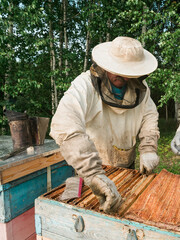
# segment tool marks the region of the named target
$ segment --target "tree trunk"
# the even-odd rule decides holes
[[[165,107],[166,111],[166,121],[168,121],[168,105],[166,103]]]
[[[106,42],[109,42],[110,40],[110,23],[111,25],[110,17],[107,22],[107,29],[108,31],[106,37]]]
[[[64,37],[65,49],[68,50],[68,44],[67,29],[66,25],[67,23],[67,1],[69,0],[63,0],[63,8],[64,12],[63,15],[64,31]],[[68,66],[68,61],[66,56],[65,62],[65,66],[66,76],[68,76],[68,70],[67,72]]]
[[[58,64],[59,68],[59,77],[62,79],[63,74],[62,73],[63,65],[62,67],[63,63],[62,55],[63,53],[63,36],[64,38],[63,33],[63,5],[64,4],[60,3],[59,14],[59,60]],[[61,90],[57,93],[60,95],[57,95],[61,98],[63,94],[63,91]]]
[[[83,71],[85,72],[87,69],[89,56],[90,42],[91,42],[90,35],[90,29],[89,31],[90,24],[94,17],[94,14],[92,13],[91,12],[88,18],[87,32],[86,37],[86,50],[85,54],[84,63]],[[93,3],[94,5],[94,0],[90,0],[88,1],[90,8]]]
[[[59,12],[59,65],[60,75],[62,75],[62,57],[63,41],[63,5],[64,4],[60,3]]]
[[[52,21],[50,18],[49,23],[49,30],[50,46],[50,64],[51,74],[51,91],[52,107],[52,112],[53,116],[57,107],[58,102],[57,97],[57,91],[56,87],[55,78],[53,73],[55,72],[56,64],[55,54],[54,45],[54,37],[53,32]],[[52,9],[52,0],[48,0],[49,4],[50,15],[51,17]]]
[[[86,49],[84,63],[83,71],[85,72],[87,70],[88,60],[89,53],[90,41],[90,32],[91,31],[87,30],[86,41]],[[88,19],[88,27],[89,25],[90,19],[89,21]]]
[[[63,41],[63,32],[61,26],[62,28],[62,23],[63,23],[62,19],[59,19],[60,28],[59,33],[59,65],[60,75],[62,75],[62,55]]]
[[[10,37],[9,39],[9,43],[7,45],[9,51],[11,52],[12,48],[11,41],[13,33],[13,29],[12,12],[13,4],[11,1],[9,4],[9,17],[8,15],[9,21],[8,36]],[[8,56],[8,64],[7,71],[5,75],[5,80],[4,84],[7,85],[11,84],[10,83],[9,80],[11,79],[12,65],[12,58],[9,53]],[[9,93],[6,92],[6,89],[4,92],[4,98],[5,102],[8,102],[9,100]],[[6,130],[3,125],[2,128],[2,135],[6,134]],[[6,108],[6,106],[3,106],[3,113]],[[3,124],[5,121],[5,116],[3,116]]]

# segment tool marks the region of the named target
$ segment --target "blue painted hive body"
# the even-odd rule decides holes
[[[35,147],[35,154],[32,156],[30,156],[25,153],[20,154],[14,157],[12,157],[4,161],[0,160],[0,182],[1,180],[0,189],[0,223],[6,223],[23,213],[34,206],[34,201],[37,197],[46,192],[50,189],[54,188],[63,183],[66,179],[74,174],[74,169],[70,166],[68,166],[66,162],[60,154],[58,146],[51,140],[47,140],[45,144],[41,146]],[[11,147],[10,141],[11,139],[7,137],[0,138],[5,145],[4,150],[6,146]],[[0,152],[0,159],[2,154],[2,145],[1,143]]]
[[[7,222],[26,211],[34,206],[34,200],[39,196],[47,191],[47,169],[45,168],[28,175],[21,178],[5,184],[0,186],[0,222]],[[58,163],[51,166],[51,179],[52,189],[63,183],[66,179],[66,178],[70,177],[75,173],[72,167],[67,165],[65,161]]]

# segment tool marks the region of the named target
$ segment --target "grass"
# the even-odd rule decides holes
[[[169,119],[167,122],[165,119],[161,119],[159,120],[160,138],[158,142],[158,155],[160,158],[160,162],[156,169],[155,168],[154,172],[158,173],[163,169],[165,169],[175,174],[180,174],[180,156],[175,155],[172,151],[170,145],[171,141],[173,138],[175,134],[177,128],[177,124],[174,119]],[[139,169],[139,154],[137,150],[136,164],[134,168]]]

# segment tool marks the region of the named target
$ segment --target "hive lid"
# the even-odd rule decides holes
[[[180,175],[176,175],[167,171],[164,168],[158,175],[150,184],[134,203],[128,210],[124,216],[127,220],[128,219],[136,221],[153,226],[161,228],[180,232]]]

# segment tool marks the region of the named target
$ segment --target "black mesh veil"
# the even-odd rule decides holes
[[[103,102],[113,107],[128,109],[131,109],[135,107],[140,104],[140,103],[143,99],[145,95],[146,90],[146,86],[145,86],[142,81],[148,76],[143,76],[137,79],[138,78],[130,78],[127,83],[127,89],[131,89],[132,94],[134,94],[134,98],[131,99],[131,101],[127,100],[125,95],[123,100],[120,100],[116,98],[114,93],[112,92],[112,88],[109,80],[107,76],[107,72],[101,68],[95,63],[93,63],[90,69],[91,75],[92,84],[98,93],[100,95]]]

